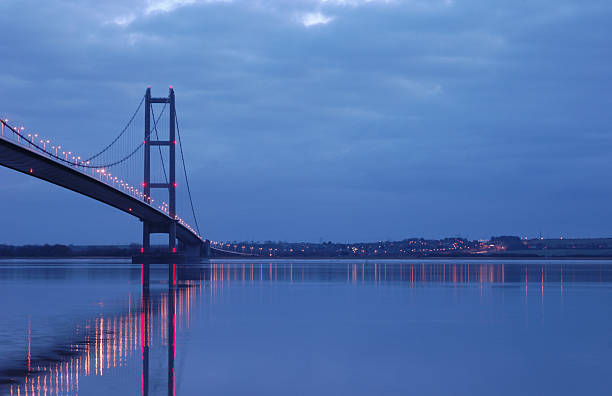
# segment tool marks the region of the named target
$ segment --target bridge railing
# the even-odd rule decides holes
[[[118,175],[115,175],[109,171],[108,167],[93,164],[76,153],[67,149],[62,145],[53,143],[50,139],[43,137],[36,133],[27,133],[23,126],[17,127],[11,126],[6,119],[0,119],[1,129],[0,138],[16,143],[22,147],[44,157],[61,165],[69,167],[88,177],[92,178],[101,182],[135,198],[164,213],[170,218],[169,207],[165,201],[157,202],[150,196],[146,196],[140,188],[129,183]],[[194,228],[189,225],[184,219],[176,214],[175,219],[194,234],[201,238]],[[31,168],[30,172],[35,172]]]

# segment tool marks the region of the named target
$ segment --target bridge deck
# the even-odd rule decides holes
[[[73,191],[109,205],[144,221],[154,223],[153,232],[166,232],[172,220],[170,216],[147,203],[93,177],[70,167],[44,155],[0,136],[0,165],[46,181]],[[200,245],[203,241],[198,235],[185,225],[177,221],[177,238],[186,245]]]

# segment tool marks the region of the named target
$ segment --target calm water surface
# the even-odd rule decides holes
[[[612,388],[612,262],[598,261],[332,261],[242,261],[216,260],[197,265],[135,265],[115,260],[0,260],[0,394],[19,395],[241,395],[245,394],[278,395],[407,395],[609,395]]]

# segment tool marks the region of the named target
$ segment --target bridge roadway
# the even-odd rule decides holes
[[[3,137],[0,137],[0,165],[46,181],[92,198],[152,224],[152,232],[167,232],[172,219],[169,215],[142,201],[95,178],[45,156],[41,153],[20,145]],[[177,237],[191,252],[201,247],[204,242],[200,237],[184,225],[177,221],[176,231]]]

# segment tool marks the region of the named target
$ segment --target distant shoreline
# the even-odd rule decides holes
[[[415,238],[393,241],[351,243],[323,242],[318,243],[273,241],[255,242],[214,242],[204,245],[203,253],[210,245],[209,258],[213,259],[232,258],[258,261],[278,259],[291,260],[462,260],[466,261],[501,260],[612,260],[612,238],[554,239],[522,239],[516,236],[498,236],[486,241],[469,240],[462,238],[447,238],[436,240],[428,240],[421,238]],[[141,254],[141,245],[136,243],[122,245],[64,245],[60,244],[28,245],[10,245],[0,244],[0,259],[85,259],[130,259]],[[168,247],[163,245],[150,246],[150,253],[166,254]]]
[[[449,260],[472,261],[492,261],[515,260],[550,261],[579,260],[602,261],[612,261],[612,256],[551,256],[547,257],[541,256],[491,256],[475,255],[473,256],[424,256],[402,257],[378,257],[374,256],[364,257],[323,257],[277,256],[273,257],[259,256],[224,256],[202,257],[201,260],[262,261],[286,261],[290,260],[309,261],[331,260],[350,261],[414,261],[423,260],[440,261]],[[102,260],[131,260],[132,256],[18,256],[12,257],[4,256],[0,256],[0,262],[14,260],[64,260],[68,259],[83,260],[87,259]]]

